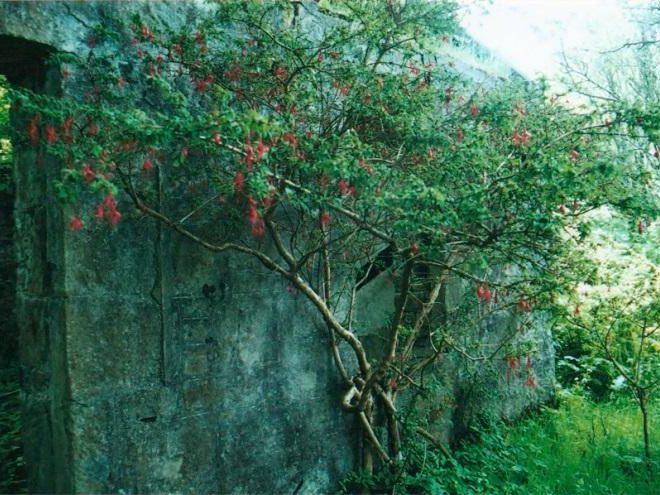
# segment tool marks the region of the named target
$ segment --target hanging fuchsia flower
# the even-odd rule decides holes
[[[520,146],[528,144],[530,140],[531,136],[531,134],[526,130],[525,130],[521,132],[515,131],[512,137],[512,141],[515,146]]]
[[[343,179],[340,179],[337,184],[341,194],[343,195],[347,195],[351,192],[350,188],[350,184],[347,180]]]
[[[31,119],[28,131],[29,133],[31,144],[36,147],[39,143],[39,128],[40,116],[41,115],[37,114]]]
[[[98,205],[97,206],[95,212],[95,217],[99,220],[103,220],[105,216],[105,209],[103,203],[102,203]]]
[[[249,171],[251,171],[253,165],[254,159],[254,152],[253,147],[250,141],[246,139],[245,150],[245,157],[246,167],[249,173]]]
[[[78,231],[82,229],[83,227],[83,223],[80,217],[76,216],[71,219],[71,220],[69,224],[69,228],[73,231]]]
[[[492,299],[492,295],[493,297],[492,291],[485,285],[479,285],[476,290],[476,293],[479,300],[482,300],[486,302],[490,302]]]
[[[259,217],[259,215],[257,209],[257,204],[255,200],[250,196],[247,201],[248,207],[248,217],[251,222],[252,222],[256,221]]]
[[[119,222],[122,217],[121,213],[115,209],[114,209],[109,212],[108,218],[109,216],[109,221],[114,227]]]
[[[216,145],[220,145],[222,142],[222,138],[219,132],[217,132],[213,134],[212,140]]]
[[[50,126],[49,125],[46,129],[46,136],[47,142],[51,144],[56,142],[58,138],[57,133],[54,127]]]
[[[245,177],[242,171],[238,170],[240,171],[237,171],[234,177],[233,184],[234,182],[234,189],[236,193],[239,193],[243,191],[245,184]]]
[[[293,133],[289,132],[287,132],[282,135],[282,139],[288,143],[293,147],[295,147],[298,145],[298,141],[296,137]]]
[[[143,171],[146,172],[150,172],[153,168],[153,164],[150,158],[149,157],[145,157],[143,161]]]
[[[263,237],[265,233],[265,224],[262,218],[258,217],[252,224],[251,228],[251,232],[254,237]]]
[[[476,104],[472,104],[470,108],[470,112],[471,116],[476,117],[479,113],[479,109]]]
[[[324,228],[328,227],[331,222],[331,216],[329,212],[325,211],[320,214],[320,223],[323,228]]]
[[[269,151],[269,146],[263,143],[263,142],[260,138],[257,143],[257,160],[261,160],[265,154]]]
[[[93,170],[90,165],[86,165],[83,167],[82,174],[83,178],[85,182],[89,183],[94,180],[95,176],[95,172]]]

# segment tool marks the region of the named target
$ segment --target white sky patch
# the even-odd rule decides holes
[[[627,41],[638,39],[637,29],[629,19],[651,3],[651,0],[496,0],[489,2],[476,0],[461,0],[466,9],[462,24],[469,34],[512,66],[526,77],[532,78],[543,75],[551,79],[561,71],[562,51],[570,58],[576,57],[585,60],[601,51],[618,47]]]

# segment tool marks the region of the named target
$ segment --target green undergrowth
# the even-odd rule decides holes
[[[21,435],[22,421],[20,413],[20,392],[17,374],[13,369],[0,371],[0,493],[24,493],[26,489],[26,478],[25,467],[22,454],[22,446]]]
[[[655,495],[660,494],[659,431],[652,432],[652,440],[654,460],[649,470],[644,459],[639,412],[634,403],[621,400],[596,404],[583,396],[562,392],[558,408],[547,408],[513,425],[485,425],[449,459],[421,443],[411,450],[404,469],[371,477],[358,472],[352,474],[344,484],[344,491],[348,493],[424,493],[443,495]],[[660,420],[660,402],[656,401],[652,406],[651,425],[657,425]]]

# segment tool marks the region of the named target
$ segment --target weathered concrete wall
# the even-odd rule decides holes
[[[449,278],[437,302],[430,328],[440,328],[446,332],[452,343],[440,346],[441,354],[429,368],[427,388],[434,391],[425,398],[414,398],[420,420],[438,438],[449,444],[460,440],[476,422],[486,418],[514,419],[529,409],[549,401],[554,393],[554,350],[551,334],[542,315],[525,313],[514,310],[497,310],[494,304],[480,303],[476,297],[473,284],[464,282],[457,278]],[[377,353],[383,342],[378,329],[392,319],[395,296],[395,285],[389,272],[381,274],[359,292],[356,311],[359,321],[358,327],[372,329],[363,339],[372,351]],[[426,337],[419,339],[417,354],[425,357],[434,353]],[[402,402],[408,404],[412,399],[409,392]]]
[[[332,491],[340,478],[354,466],[355,447],[352,420],[338,407],[341,391],[327,347],[325,329],[305,300],[253,262],[236,255],[212,255],[153,222],[135,217],[123,219],[116,230],[88,225],[83,232],[70,232],[50,188],[59,166],[33,148],[16,145],[16,249],[18,262],[17,303],[26,394],[26,454],[32,492],[174,492],[263,493]],[[33,41],[57,51],[84,53],[88,28],[100,22],[128,19],[136,9],[150,23],[193,25],[209,6],[203,2],[0,2],[0,36],[8,37],[0,49],[23,46],[21,64],[43,52]],[[456,424],[453,405],[466,370],[449,354],[443,372],[447,379],[443,404],[429,409],[446,436]],[[38,90],[55,93],[63,87],[56,67],[46,70],[41,59],[34,70],[21,75],[24,84],[38,76]],[[374,329],[387,313],[388,289],[375,280],[363,294],[378,290],[379,313],[372,302],[365,309],[373,321],[364,324]],[[522,395],[512,413],[531,402]],[[15,123],[19,131],[27,125],[17,114]],[[507,374],[500,371],[492,380],[502,380]],[[477,339],[488,340],[484,329]]]
[[[88,226],[82,233],[70,232],[50,188],[60,165],[40,155],[40,151],[18,144],[17,151],[18,306],[26,395],[26,454],[32,492],[203,492],[226,493],[324,492],[333,490],[342,476],[354,466],[352,425],[339,406],[340,389],[325,341],[325,330],[303,299],[289,292],[283,283],[242,257],[212,255],[147,221],[129,217],[115,229]],[[0,35],[9,36],[4,49],[25,47],[28,41],[37,41],[57,51],[84,51],[88,27],[117,18],[128,19],[135,9],[152,23],[193,23],[207,6],[202,2],[22,2],[0,4]],[[59,69],[43,82],[60,87]],[[27,125],[16,115],[18,132]]]

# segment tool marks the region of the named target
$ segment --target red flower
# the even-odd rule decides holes
[[[92,168],[88,165],[86,165],[83,169],[82,171],[83,179],[88,183],[94,180],[95,176],[95,173]]]
[[[250,221],[250,222],[254,223],[259,217],[259,215],[257,209],[257,204],[255,200],[251,197],[249,197],[247,201],[248,207],[248,217]]]
[[[112,209],[109,213],[109,219],[110,223],[114,226],[119,222],[122,217],[122,214],[118,211],[116,209]]]
[[[388,386],[392,391],[396,391],[398,388],[398,383],[396,379],[397,378],[392,377],[388,382]]]
[[[562,213],[560,214],[565,215],[567,212],[567,210],[564,204],[561,204],[558,209],[559,213]]]
[[[340,55],[339,52],[335,51],[331,51],[330,54],[333,59],[336,60],[338,59]]]
[[[231,81],[235,81],[239,79],[241,73],[241,69],[240,65],[236,64],[230,70],[225,73],[225,77],[229,80]]]
[[[338,187],[342,195],[346,195],[350,194],[350,184],[347,180],[343,179],[342,179],[338,181]]]
[[[78,231],[82,229],[83,227],[83,223],[80,217],[76,216],[71,219],[71,220],[69,224],[69,228],[73,231]]]
[[[141,29],[141,33],[142,37],[149,40],[149,41],[153,41],[154,37],[154,35],[150,28],[142,24]]]
[[[349,94],[349,90],[350,91],[348,86],[341,86],[339,90],[341,95],[346,96]]]
[[[199,79],[201,80],[195,80],[194,82],[196,91],[199,93],[204,93],[208,88],[208,83],[204,80]]]
[[[50,126],[49,125],[46,129],[46,138],[49,144],[50,143],[55,143],[57,140],[57,133],[54,127]]]
[[[537,383],[535,378],[533,376],[529,376],[526,381],[526,386],[530,387],[531,388],[535,388],[537,387]]]
[[[251,171],[254,159],[254,152],[253,147],[250,141],[246,139],[245,150],[245,157],[246,167],[249,173],[250,170]]]
[[[278,78],[282,79],[286,78],[287,74],[287,70],[285,68],[278,66],[273,69],[273,75]]]
[[[149,157],[145,157],[143,163],[143,170],[144,172],[148,172],[152,170],[153,168],[153,164]]]
[[[98,129],[94,121],[91,121],[88,126],[88,134],[92,136],[96,136],[98,132]]]
[[[70,143],[72,141],[71,130],[74,123],[74,117],[70,116],[65,119],[65,120],[62,126],[65,141],[69,142]]]
[[[298,141],[296,137],[293,133],[287,132],[282,135],[282,139],[288,143],[293,147],[295,147],[298,145]]]
[[[531,134],[526,130],[525,130],[521,132],[515,131],[512,137],[512,141],[514,145],[519,146],[523,145],[528,144],[531,137]]]
[[[183,147],[181,151],[181,158],[185,160],[188,157],[189,153],[189,148],[187,147]]]
[[[263,237],[265,233],[265,224],[262,218],[258,217],[254,222],[252,222],[251,232],[254,237]]]
[[[419,253],[419,248],[416,242],[412,242],[410,246],[410,250],[413,255],[415,255]]]
[[[65,70],[62,70],[62,77],[65,81],[66,80],[70,77],[71,73],[67,69],[63,69]]]
[[[574,150],[571,150],[569,154],[571,160],[576,161],[579,159],[580,155],[580,154],[577,150],[573,149]]]
[[[124,87],[126,82],[124,78],[120,76],[117,80],[117,85],[119,88],[123,88]]]
[[[220,134],[220,133],[217,132],[213,134],[212,140],[216,145],[220,145],[222,142],[222,138]]]
[[[322,227],[325,228],[331,223],[331,216],[329,212],[325,211],[320,214],[320,222]]]
[[[104,199],[103,205],[104,204],[109,210],[113,210],[116,209],[117,204],[116,200],[112,194],[108,194]]]
[[[97,206],[95,212],[95,217],[99,220],[103,220],[105,215],[105,211],[103,203],[102,203],[98,205]]]
[[[265,154],[269,151],[269,146],[263,143],[263,142],[260,138],[257,143],[257,160],[261,160]]]
[[[243,173],[240,170],[236,172],[233,182],[234,184],[234,188],[236,193],[240,193],[244,189],[245,183],[245,177]]]
[[[470,112],[471,116],[475,117],[478,115],[479,111],[479,109],[476,104],[472,104],[470,108]]]
[[[458,142],[461,142],[464,138],[464,133],[462,129],[460,127],[456,132],[456,138]]]
[[[479,300],[482,300],[486,302],[490,302],[492,300],[492,296],[493,296],[492,292],[487,286],[483,285],[479,285],[476,290],[477,296]]]
[[[30,140],[33,146],[37,146],[39,143],[39,129],[40,115],[38,114],[31,119],[29,126],[29,132]]]
[[[530,312],[532,309],[532,304],[528,301],[524,299],[520,298],[517,304],[519,310],[523,312]]]

